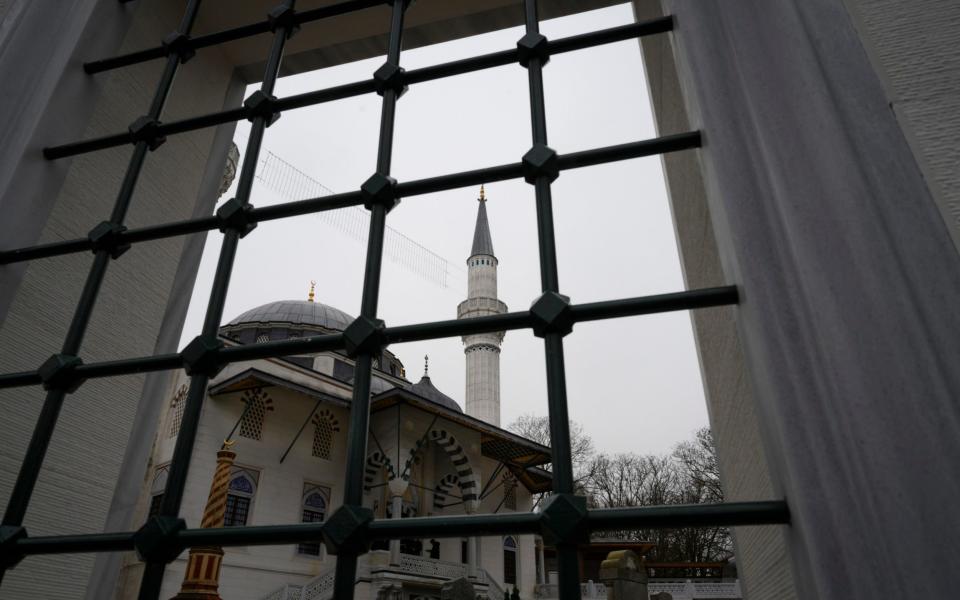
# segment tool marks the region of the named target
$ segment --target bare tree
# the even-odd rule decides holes
[[[594,453],[593,441],[580,424],[570,421],[571,452],[575,489],[582,491],[585,483],[592,475],[591,471]],[[509,430],[531,440],[546,446],[551,447],[550,423],[548,417],[532,414],[524,414],[508,426]],[[542,466],[547,470],[552,470],[550,464]]]
[[[592,507],[622,507],[721,502],[723,498],[712,437],[708,427],[695,432],[694,439],[677,444],[672,452],[666,455],[598,454],[592,460],[592,466],[584,470],[591,475],[583,484]],[[728,558],[731,553],[729,533],[725,527],[702,528],[633,530],[603,532],[603,536],[632,541],[648,541],[657,545],[649,556],[653,561],[686,562],[716,562]]]

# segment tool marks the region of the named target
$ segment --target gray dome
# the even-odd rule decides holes
[[[431,382],[430,377],[425,375],[415,384],[410,384],[406,386],[407,390],[419,396],[457,412],[463,412],[458,403],[448,396],[439,391]]]
[[[246,311],[229,322],[226,326],[233,326],[251,323],[289,323],[295,325],[307,325],[342,331],[354,320],[351,316],[340,310],[322,303],[303,300],[285,300],[272,302]]]

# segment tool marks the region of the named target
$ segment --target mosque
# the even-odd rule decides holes
[[[231,364],[210,381],[201,417],[181,511],[189,526],[241,526],[323,521],[342,503],[346,440],[355,363],[341,351]],[[466,369],[465,407],[433,386],[426,361],[419,381],[412,384],[400,359],[386,349],[374,362],[369,439],[365,467],[365,503],[379,519],[531,510],[532,494],[550,490],[549,448],[500,428],[499,361],[503,332],[463,337]],[[532,534],[458,539],[404,539],[375,545],[362,559],[358,574],[358,599],[439,599],[442,583],[468,576],[481,597],[499,600],[517,588],[522,598],[531,598],[544,569],[542,549]],[[331,597],[335,559],[318,540],[293,546],[192,549],[169,566],[163,585],[162,598],[271,599],[325,600]],[[219,329],[226,345],[250,344],[343,331],[354,317],[314,299],[313,286],[306,300],[280,300],[245,311]],[[497,261],[492,242],[483,187],[468,266],[468,297],[458,307],[458,319],[507,312],[507,306],[497,298]],[[142,518],[158,510],[181,421],[188,382],[182,371],[173,379],[140,502]],[[123,568],[123,597],[135,598],[142,564],[132,558]]]

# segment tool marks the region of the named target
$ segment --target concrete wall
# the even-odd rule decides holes
[[[716,445],[725,501],[747,501],[779,498],[774,491],[770,465],[762,443],[755,397],[736,327],[734,306],[690,312],[712,430]],[[685,285],[688,290],[725,285],[730,282],[721,264],[704,187],[700,157],[695,151],[662,155],[662,159]],[[778,527],[740,527],[731,529],[743,591],[750,598],[773,598],[787,600],[797,597],[784,539],[785,530]],[[648,89],[658,132],[663,135],[691,130],[691,126],[678,76],[671,36],[649,36],[641,40]],[[639,21],[664,15],[659,0],[634,0],[634,12]]]
[[[666,159],[672,202],[688,282],[711,281],[710,272],[738,285],[742,296],[735,323],[744,359],[742,369],[729,325],[722,316],[697,316],[695,325],[724,479],[728,489],[787,498],[793,525],[766,541],[736,531],[740,564],[750,598],[780,598],[789,593],[791,572],[797,598],[949,597],[956,560],[951,549],[960,522],[938,509],[958,492],[951,470],[960,452],[955,434],[957,375],[942,359],[958,355],[956,313],[949,307],[960,294],[960,261],[935,188],[927,183],[938,162],[951,164],[954,111],[946,109],[930,81],[955,90],[956,47],[943,38],[957,14],[956,4],[904,5],[864,2],[860,31],[871,31],[879,62],[871,63],[861,35],[842,1],[817,0],[801,3],[734,2],[719,4],[666,0],[662,3],[677,20],[673,49],[682,96],[647,62],[659,120],[682,104],[691,127],[703,130],[704,144],[698,162]],[[877,63],[907,80],[902,89],[923,98],[909,107],[893,110]],[[913,109],[929,131],[911,131],[910,121],[901,117]],[[708,217],[716,243],[703,231]],[[710,217],[697,203],[704,196]]]
[[[951,0],[922,0],[906,3],[889,0],[846,0],[853,21],[885,87],[888,102],[902,128],[947,225],[955,245],[960,248],[960,111],[960,51],[960,7]]]
[[[4,246],[80,237],[109,215],[131,150],[127,147],[50,164],[38,155],[42,145],[117,132],[147,110],[163,64],[157,62],[94,78],[83,75],[71,45],[44,65],[32,64],[43,80],[34,82],[31,111],[17,113],[31,129],[12,132],[14,118],[4,122],[9,143],[2,162],[4,180],[2,236]],[[130,528],[129,514],[142,478],[159,407],[141,400],[146,377],[136,376],[89,382],[66,400],[25,523],[31,535]],[[199,245],[185,237],[137,246],[110,267],[81,353],[87,362],[174,351],[177,337],[163,334],[180,328],[193,280],[189,259],[199,260]],[[0,366],[4,372],[33,369],[60,347],[92,259],[90,253],[0,268]],[[129,225],[140,226],[212,211],[217,181],[203,167],[216,152],[217,130],[211,129],[173,139],[149,156],[130,210]],[[157,39],[175,26],[180,8],[169,3],[144,3],[134,16],[132,10],[116,11],[116,3],[78,3],[33,34],[44,41],[55,22],[70,30],[88,24],[76,40],[53,40],[79,44],[83,58],[140,47],[143,39]],[[99,579],[92,576],[94,555],[32,557],[4,577],[4,598],[78,598]],[[174,118],[222,108],[231,75],[217,50],[196,58],[177,78],[165,117]],[[44,395],[38,387],[0,391],[0,403],[5,406],[4,442],[0,447],[0,504],[6,503]],[[16,54],[20,37],[28,35],[33,3],[20,3],[16,30],[4,32],[5,52]],[[129,31],[107,50],[103,44],[129,25]],[[8,90],[18,83],[3,65]],[[8,156],[23,138],[23,157]]]

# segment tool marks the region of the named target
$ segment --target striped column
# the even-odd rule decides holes
[[[180,592],[175,596],[173,600],[221,600],[218,591],[219,577],[223,554],[223,548],[213,546],[209,547],[195,547],[190,549],[187,567]],[[204,529],[221,527],[223,523],[230,475],[230,470],[236,456],[226,445],[217,454],[217,463],[201,525]]]

